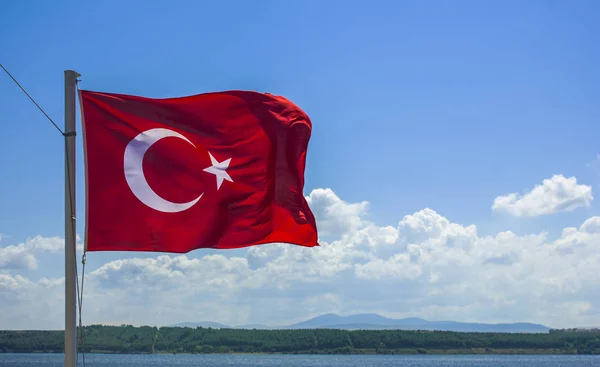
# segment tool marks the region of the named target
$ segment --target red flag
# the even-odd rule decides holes
[[[310,247],[318,246],[315,220],[303,195],[305,160],[312,127],[310,119],[299,107],[282,97],[253,92],[237,91],[210,93],[178,98],[156,99],[117,94],[81,91],[87,190],[86,243],[88,251],[153,251],[183,253],[199,248],[238,248],[268,243],[281,242]]]

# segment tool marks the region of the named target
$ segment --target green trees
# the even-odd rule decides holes
[[[0,331],[0,351],[5,352],[14,352],[18,353],[31,352],[62,352],[64,349],[64,334],[60,331]]]
[[[531,353],[565,353],[600,354],[600,332],[553,331],[546,334],[475,333],[463,333],[439,331],[365,330],[350,331],[333,329],[279,330],[252,330],[166,327],[134,327],[130,325],[114,326],[91,325],[84,328],[85,351],[109,353],[345,353]],[[63,353],[63,331],[0,331],[0,352],[50,352]]]
[[[84,328],[84,344],[86,353],[95,351],[102,352],[135,353],[151,353],[155,335],[159,330],[155,327],[134,327],[130,325],[114,326],[109,326],[93,325]]]

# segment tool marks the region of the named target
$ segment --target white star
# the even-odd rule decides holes
[[[230,163],[231,158],[228,159],[222,162],[218,162],[212,155],[209,151],[210,158],[212,166],[205,168],[204,171],[215,175],[217,182],[217,189],[219,189],[222,184],[224,179],[233,182],[233,181],[229,175],[226,171]]]

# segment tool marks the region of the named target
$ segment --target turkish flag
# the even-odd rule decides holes
[[[80,91],[86,175],[86,247],[88,251],[143,251],[185,253],[198,248],[238,248],[268,243],[288,243],[307,247],[318,246],[315,219],[303,195],[305,161],[312,125],[308,115],[284,97],[245,91],[216,92],[178,98],[154,99],[120,94]]]

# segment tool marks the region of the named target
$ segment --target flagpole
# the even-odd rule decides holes
[[[64,70],[65,126],[64,132],[65,140],[65,304],[64,367],[75,367],[77,363],[76,334],[76,281],[76,259],[75,224],[75,184],[76,132],[76,89],[77,77],[81,75],[72,70]]]

